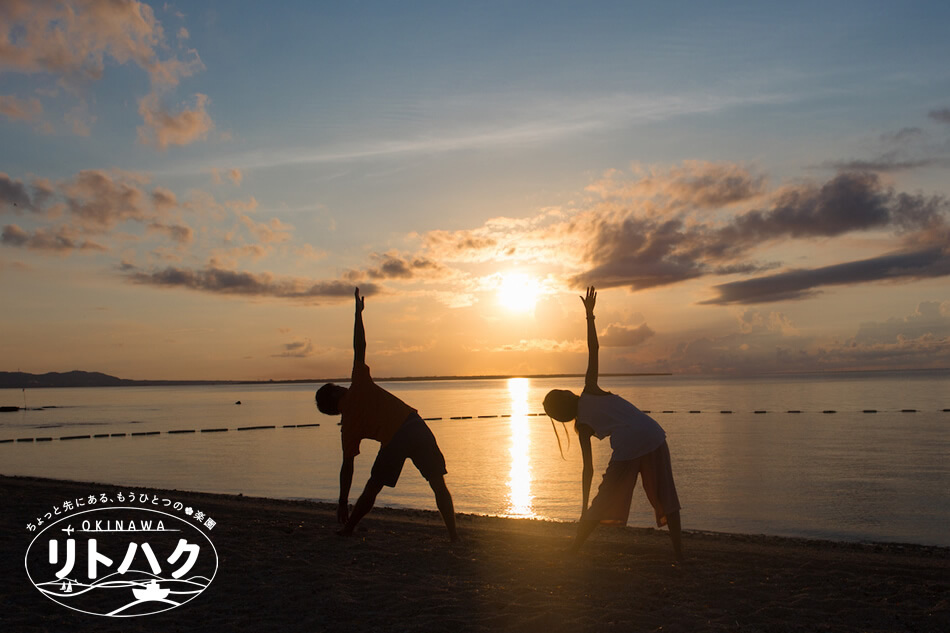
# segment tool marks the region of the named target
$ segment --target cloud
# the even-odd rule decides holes
[[[284,351],[278,354],[275,354],[274,357],[294,358],[305,358],[313,355],[313,346],[311,340],[308,338],[302,341],[295,341],[290,343],[284,344]]]
[[[311,244],[304,244],[304,245],[294,248],[292,252],[297,260],[317,261],[325,259],[328,255],[327,251],[315,249]]]
[[[943,108],[941,109],[937,109],[931,110],[928,114],[929,117],[934,120],[943,123],[950,123],[950,108]]]
[[[571,286],[578,287],[593,285],[605,288],[624,286],[639,290],[678,283],[707,274],[707,269],[696,249],[697,239],[689,234],[681,220],[656,221],[644,218],[629,217],[619,221],[603,220],[595,221],[587,252],[587,261],[594,265],[584,272],[571,277]]]
[[[125,172],[109,172],[101,170],[82,170],[73,180],[60,184],[59,191],[64,197],[68,211],[75,217],[89,230],[99,231],[109,229],[126,220],[147,221],[155,217],[156,213],[147,202],[154,199],[145,192],[142,185],[146,179],[142,176]],[[165,193],[159,190],[159,198],[164,199]]]
[[[818,168],[831,168],[836,170],[867,171],[878,173],[896,173],[927,168],[945,168],[950,166],[950,159],[946,155],[946,145],[931,143],[932,137],[919,127],[905,127],[893,132],[887,132],[880,135],[879,139],[883,147],[874,158],[866,159],[862,158],[823,162]],[[950,109],[931,110],[929,117],[937,121],[950,122]]]
[[[239,213],[238,218],[248,229],[257,240],[264,244],[277,243],[282,243],[290,240],[294,227],[281,221],[277,217],[273,218],[267,222],[256,222],[248,216]],[[252,198],[255,207],[257,202]]]
[[[425,133],[412,137],[393,139],[357,135],[336,146],[323,146],[316,150],[308,146],[296,148],[281,147],[249,151],[236,162],[246,169],[258,169],[317,163],[335,163],[375,159],[397,159],[410,154],[432,155],[476,149],[502,147],[524,147],[639,123],[645,124],[677,117],[721,111],[756,103],[769,104],[788,102],[789,96],[780,94],[738,94],[732,89],[717,95],[711,93],[679,95],[645,94],[640,90],[626,94],[591,95],[587,93],[539,95],[536,101],[525,102],[525,91],[519,89],[508,94],[493,94],[491,111],[483,109],[484,100],[454,97],[440,101],[426,100],[417,104],[420,118],[431,122]],[[456,121],[468,122],[462,130]],[[440,122],[447,122],[448,126],[439,126]]]
[[[752,309],[748,309],[738,317],[740,325],[740,331],[745,334],[768,332],[776,332],[786,335],[797,335],[798,331],[792,324],[788,317],[782,313],[778,312],[771,312],[765,314],[758,310]]]
[[[536,352],[534,351],[560,353],[572,352],[576,353],[586,351],[586,343],[579,340],[566,340],[562,341],[551,339],[521,339],[518,343],[512,344],[507,344],[482,350],[474,349],[468,350],[475,352],[479,351],[502,352]]]
[[[183,288],[215,294],[264,297],[283,299],[311,300],[324,299],[343,299],[352,297],[354,286],[348,282],[336,280],[320,281],[302,278],[279,278],[269,273],[256,273],[223,269],[210,266],[202,270],[168,267],[160,270],[146,271],[126,267],[122,272],[132,283],[168,288]],[[379,287],[372,283],[360,284],[361,293],[366,297],[379,293]]]
[[[853,337],[820,340],[804,336],[780,313],[750,309],[739,315],[739,330],[682,342],[655,364],[652,369],[684,373],[718,373],[759,374],[767,372],[825,371],[919,368],[945,368],[950,362],[950,303],[922,302],[912,315],[880,322],[862,323]]]
[[[880,173],[895,173],[929,167],[943,167],[950,166],[950,159],[939,157],[932,157],[916,159],[901,159],[891,152],[878,158],[869,160],[854,159],[846,161],[834,161],[822,165],[837,170],[871,172]]]
[[[652,201],[652,205],[667,210],[686,207],[709,208],[720,208],[759,197],[765,192],[766,178],[762,175],[753,173],[741,165],[730,163],[715,163],[700,161],[685,161],[678,165],[667,168],[637,169],[638,178],[631,182],[619,171],[611,171],[602,179],[587,187],[588,191],[595,192],[605,198],[616,198]]]
[[[370,269],[378,278],[412,278],[407,262],[418,256],[449,266],[506,262],[554,266],[570,286],[626,287],[635,291],[674,285],[705,277],[729,275],[755,276],[780,267],[782,262],[757,260],[765,248],[793,240],[824,241],[853,233],[874,231],[905,252],[922,251],[947,241],[940,235],[947,223],[949,205],[946,198],[898,191],[875,172],[845,171],[823,180],[768,188],[764,177],[732,163],[713,164],[694,161],[669,168],[637,169],[631,182],[624,182],[621,172],[612,171],[588,189],[599,197],[576,210],[547,209],[529,218],[493,218],[477,228],[453,231],[436,230],[417,236],[423,245],[417,255],[400,255],[386,267]],[[728,295],[709,303],[743,302],[754,298]],[[855,266],[840,271],[831,266],[816,275],[855,273]],[[854,274],[835,283],[861,283],[861,275]],[[804,296],[809,289],[786,289],[790,297]],[[723,291],[737,294],[742,286],[721,285]],[[866,270],[867,282],[883,278]],[[917,272],[921,275],[937,274],[936,269]],[[791,284],[789,277],[776,278]]]
[[[38,0],[5,0],[0,11],[0,70],[10,70],[23,73],[49,73],[70,82],[99,79],[103,76],[108,58],[119,64],[134,63],[149,73],[153,83],[175,85],[181,77],[190,75],[203,67],[195,52],[189,51],[190,59],[162,58],[161,53],[165,52],[165,38],[161,23],[157,21],[150,6],[133,0],[90,0],[54,2]]]
[[[890,319],[884,322],[867,322],[861,324],[851,343],[865,346],[872,345],[894,344],[898,342],[933,337],[941,339],[950,339],[950,302],[939,303],[930,301],[919,303],[915,312],[909,316]]]
[[[0,95],[0,114],[1,114],[12,120],[17,120],[32,121],[38,119],[42,115],[43,109],[41,102],[35,98],[24,100],[8,95]]]
[[[605,347],[631,347],[639,345],[655,335],[655,332],[645,323],[635,327],[626,326],[622,324],[612,323],[599,336],[599,342]]]
[[[406,280],[420,278],[437,278],[444,277],[450,273],[449,269],[435,261],[426,257],[420,256],[405,258],[394,252],[390,252],[383,254],[372,253],[371,258],[377,264],[361,272],[351,272],[349,276],[359,278],[368,277],[372,279],[393,279]]]
[[[195,105],[193,109],[184,109],[176,113],[168,111],[160,102],[158,93],[152,93],[139,100],[139,110],[145,125],[138,127],[138,138],[140,143],[164,150],[170,145],[187,145],[198,140],[205,140],[209,132],[214,128],[214,124],[206,109],[210,100],[205,94],[195,94]]]
[[[5,210],[15,210],[14,206],[20,210],[33,210],[34,207],[31,195],[27,187],[22,181],[13,179],[5,173],[0,172],[0,211]]]
[[[888,132],[881,135],[881,140],[885,143],[893,145],[902,145],[906,143],[916,141],[925,137],[924,131],[918,127],[905,127],[895,132]]]
[[[524,261],[562,265],[567,261],[573,261],[582,249],[583,240],[586,236],[586,229],[576,229],[564,221],[563,216],[558,210],[546,209],[532,217],[515,219],[509,218],[490,218],[479,228],[456,231],[434,230],[420,236],[423,243],[424,256],[441,263],[519,262]],[[573,247],[565,248],[569,243]]]
[[[253,260],[258,260],[271,254],[273,250],[271,247],[258,244],[248,244],[225,249],[214,249],[209,260],[209,266],[217,268],[233,268],[237,266],[238,261],[245,258],[249,258]]]
[[[160,233],[165,235],[175,242],[182,244],[188,244],[193,241],[194,233],[193,229],[185,225],[173,224],[150,223],[147,228],[151,231]]]
[[[0,72],[5,70],[27,74],[47,74],[57,77],[68,93],[79,94],[84,83],[101,80],[109,63],[120,65],[133,64],[145,71],[150,78],[151,92],[139,102],[145,125],[140,130],[140,136],[161,149],[170,144],[183,144],[202,138],[212,126],[205,108],[207,98],[198,94],[196,109],[173,114],[158,105],[159,96],[174,88],[182,78],[191,76],[205,67],[195,50],[181,48],[179,54],[171,53],[162,26],[149,5],[133,0],[6,0],[0,7]],[[0,111],[16,118],[34,120],[43,109],[38,100],[23,101],[13,97],[0,97]],[[66,114],[65,119],[75,134],[87,136],[96,117],[88,112],[84,99]],[[39,131],[53,131],[49,123],[43,123]]]
[[[764,211],[754,211],[738,216],[731,226],[724,229],[721,239],[759,240],[785,236],[791,237],[818,236],[832,237],[853,231],[866,230],[893,224],[923,226],[937,213],[943,200],[900,194],[885,188],[879,175],[868,172],[842,172],[819,187],[809,186],[788,187],[778,193],[771,209]]]
[[[178,206],[177,196],[172,191],[160,186],[156,186],[151,193],[152,202],[156,211],[163,212],[172,209]]]
[[[54,183],[36,178],[29,186],[0,172],[0,211],[30,212],[34,219],[47,223],[59,220],[65,215],[70,215],[70,223],[53,230],[48,228],[37,232],[41,236],[57,236],[61,249],[46,248],[46,250],[61,250],[68,247],[68,242],[80,234],[105,233],[128,221],[143,224],[147,230],[162,233],[179,243],[189,243],[194,235],[192,229],[179,222],[169,222],[169,215],[179,206],[175,194],[164,187],[157,186],[148,191],[148,176],[119,170],[83,170],[70,179]]]
[[[37,177],[30,183],[0,173],[0,213],[28,217],[30,224],[10,224],[5,241],[5,246],[22,246],[50,254],[60,254],[75,250],[91,251],[115,248],[131,261],[135,243],[148,244],[150,261],[181,262],[187,251],[186,247],[199,243],[201,261],[212,262],[212,268],[224,271],[238,267],[239,260],[250,258],[255,260],[275,254],[294,258],[298,266],[328,256],[305,243],[293,243],[293,227],[274,217],[259,222],[243,212],[254,210],[258,205],[256,199],[232,200],[222,203],[206,192],[191,189],[186,200],[180,201],[176,193],[160,185],[152,186],[150,174],[113,170],[83,170],[72,177],[54,183]],[[109,242],[89,241],[100,234]],[[323,286],[325,293],[333,289]]]
[[[241,200],[235,199],[226,201],[225,206],[235,212],[240,217],[240,212],[250,212],[254,211],[259,207],[259,203],[255,197],[252,196],[246,200]]]
[[[481,231],[475,230],[449,231],[437,230],[427,232],[424,238],[428,249],[438,252],[440,256],[451,261],[472,260],[473,256],[476,261],[484,257],[490,257],[489,253],[498,252],[499,238],[489,235],[480,235],[489,229]],[[486,253],[482,257],[478,253]]]
[[[909,280],[938,277],[950,275],[950,255],[945,248],[935,247],[917,251],[896,253],[850,262],[810,269],[791,270],[771,275],[723,284],[715,286],[718,296],[700,303],[721,305],[761,303],[805,298],[815,293],[819,288],[836,285],[847,285],[888,280]]]
[[[233,184],[240,186],[243,180],[243,171],[237,168],[233,168],[225,170],[213,166],[210,171],[212,175],[212,180],[215,185],[220,185],[223,181],[223,177],[227,177]]]
[[[27,231],[16,225],[5,225],[0,234],[0,244],[7,246],[27,248],[33,250],[64,254],[74,251],[87,251],[104,252],[109,250],[102,245],[86,240],[80,240],[76,232],[68,227],[59,227],[51,230],[40,228],[32,232]]]
[[[777,240],[836,237],[851,232],[885,228],[898,232],[929,230],[945,221],[948,204],[945,198],[899,193],[885,186],[878,174],[866,172],[844,172],[819,185],[807,184],[784,187],[771,194],[768,207],[739,213],[720,223],[713,220],[652,217],[641,214],[634,207],[608,213],[589,212],[575,218],[570,227],[587,236],[585,258],[588,270],[570,277],[573,286],[627,287],[638,290],[673,284],[711,274],[760,270],[775,265],[751,263],[742,259],[764,243]]]

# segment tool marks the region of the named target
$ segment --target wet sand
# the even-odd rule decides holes
[[[575,529],[571,524],[459,515],[460,544],[449,544],[440,518],[435,512],[376,508],[352,537],[336,536],[335,508],[327,504],[161,490],[163,495],[201,508],[217,522],[210,534],[219,555],[219,570],[208,590],[186,604],[165,613],[132,618],[105,618],[76,613],[45,598],[30,583],[23,568],[24,554],[34,535],[25,526],[65,500],[93,493],[113,493],[120,489],[110,485],[0,476],[0,556],[5,570],[0,581],[0,631],[369,631],[695,631],[950,632],[950,549],[898,544],[861,544],[689,531],[689,515],[684,513],[686,562],[675,565],[667,533],[645,528],[600,528],[577,558],[563,557]]]

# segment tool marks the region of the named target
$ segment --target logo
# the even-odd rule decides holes
[[[176,608],[195,598],[209,586],[217,571],[218,561],[217,552],[207,533],[216,524],[203,513],[176,501],[173,510],[184,510],[183,516],[158,509],[158,495],[119,493],[113,497],[91,495],[88,501],[97,500],[97,507],[72,513],[56,519],[61,513],[59,505],[44,516],[54,521],[45,524],[41,517],[37,519],[37,525],[27,525],[34,531],[43,526],[26,549],[25,566],[30,581],[46,597],[65,607],[88,614],[115,617],[131,617],[148,615]],[[127,505],[102,505],[117,501]],[[72,509],[77,506],[66,502]]]

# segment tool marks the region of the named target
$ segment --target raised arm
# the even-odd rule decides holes
[[[353,346],[354,346],[354,366],[361,365],[365,365],[366,339],[364,326],[362,316],[365,300],[359,293],[359,288],[357,287],[354,292],[355,300],[355,316]]]
[[[595,324],[594,309],[596,301],[596,289],[592,286],[587,289],[586,297],[580,297],[585,307],[587,324],[587,340],[589,355],[587,372],[585,378],[585,389],[590,390],[598,391],[599,359],[599,346]]]

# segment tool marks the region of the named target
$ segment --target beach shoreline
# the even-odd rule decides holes
[[[7,631],[297,630],[460,631],[950,631],[950,548],[892,543],[854,543],[685,530],[686,563],[675,566],[667,533],[649,528],[601,528],[576,558],[562,556],[575,530],[571,523],[465,515],[457,518],[463,543],[451,545],[436,511],[378,508],[366,517],[354,537],[337,537],[333,504],[0,475],[1,556],[6,572],[0,582],[0,629]],[[24,573],[23,556],[36,533],[27,526],[70,499],[120,492],[147,492],[195,507],[216,522],[208,533],[219,555],[218,575],[206,591],[187,604],[164,613],[132,618],[106,618],[76,613],[43,597]]]

